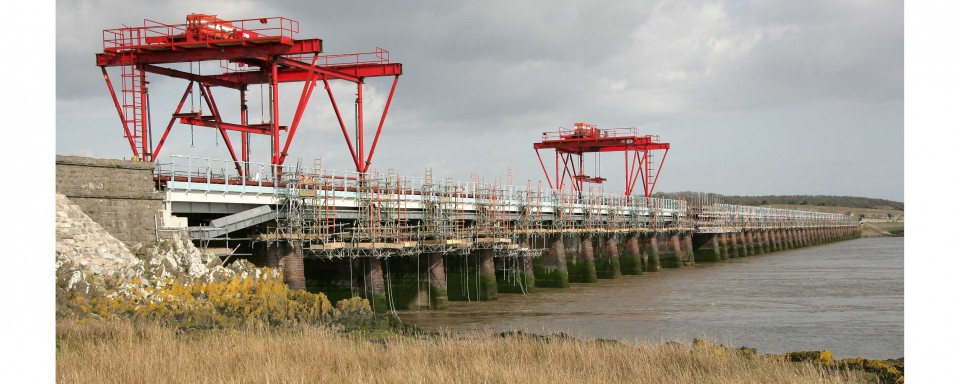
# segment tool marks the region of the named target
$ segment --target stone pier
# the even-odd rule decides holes
[[[618,241],[618,237],[615,235],[601,237],[603,242],[601,249],[600,257],[595,260],[597,277],[607,279],[619,278],[621,275],[620,252]]]
[[[364,274],[364,292],[372,307],[375,313],[384,313],[388,311],[389,307],[386,298],[386,293],[383,267],[380,259],[374,258],[362,258],[361,261],[365,269]]]
[[[623,249],[620,255],[620,269],[622,274],[627,275],[639,275],[643,273],[643,268],[644,264],[643,259],[643,252],[641,248],[640,234],[631,234],[625,240]]]
[[[729,254],[728,233],[721,233],[717,235],[719,242],[720,256],[721,260],[726,260],[730,258]]]
[[[423,278],[426,282],[426,292],[427,296],[425,301],[429,302],[430,308],[440,310],[448,308],[448,303],[447,280],[443,255],[439,253],[428,253],[419,257],[426,261],[427,267],[423,274]]]
[[[562,288],[569,287],[569,276],[567,268],[566,254],[563,235],[556,235],[547,238],[546,241],[547,250],[542,257],[534,259],[533,269],[537,287]]]
[[[735,232],[727,234],[728,240],[729,245],[730,243],[730,248],[729,254],[730,258],[736,258],[741,256],[741,248],[739,244],[738,240],[740,233]]]
[[[304,261],[303,258],[303,244],[299,242],[294,242],[290,244],[284,244],[281,248],[282,255],[280,262],[283,274],[283,278],[284,282],[290,289],[301,290],[305,289]]]
[[[679,234],[675,232],[667,235],[667,243],[664,251],[661,252],[660,259],[661,265],[665,268],[678,268],[683,266],[683,257],[685,256],[685,252],[683,249],[682,242]]]
[[[685,233],[681,235],[683,251],[683,256],[682,260],[685,265],[695,265],[695,259],[694,248],[692,242],[692,233]]]
[[[595,259],[593,240],[593,236],[588,235],[579,238],[579,248],[574,257],[568,257],[567,267],[570,282],[593,283],[597,282],[597,271]]]
[[[648,235],[643,238],[643,250],[645,257],[644,268],[645,272],[653,272],[660,271],[662,267],[660,260],[660,251],[657,234],[653,233]]]

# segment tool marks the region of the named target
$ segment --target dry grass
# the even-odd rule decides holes
[[[179,333],[172,328],[151,324],[135,325],[126,321],[60,321],[57,327],[57,378],[60,383],[394,383],[562,383],[572,382],[605,383],[623,382],[654,383],[863,383],[861,375],[826,370],[812,363],[785,363],[766,358],[748,357],[734,351],[711,346],[693,347],[673,343],[632,347],[617,343],[588,342],[562,338],[506,337],[491,334],[445,335],[438,337],[390,337],[378,339],[336,333],[317,326]]]

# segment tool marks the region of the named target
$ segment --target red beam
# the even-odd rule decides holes
[[[218,122],[191,117],[180,117],[180,123],[184,124],[214,128],[221,128],[233,131],[258,134],[268,135],[271,133],[271,129],[267,128],[259,128],[254,126],[242,125],[224,122]]]
[[[125,65],[173,63],[214,60],[233,60],[259,56],[291,55],[306,54],[316,54],[322,52],[322,41],[318,39],[308,39],[304,40],[291,40],[289,44],[279,43],[266,43],[246,46],[238,45],[234,46],[186,48],[175,50],[159,50],[155,51],[143,50],[132,55],[109,52],[101,53],[96,55],[98,66],[116,66]]]
[[[377,64],[352,66],[316,67],[325,71],[332,77],[350,80],[368,77],[394,76],[402,74],[402,65],[397,63]],[[232,73],[210,76],[220,80],[234,83],[251,84],[265,84],[270,82],[268,74],[260,71],[242,71]],[[310,81],[310,71],[305,69],[286,67],[278,70],[278,83]]]
[[[397,83],[398,83],[399,75],[397,75],[394,80],[379,123],[377,131],[375,135],[374,140],[369,153],[365,162],[365,166],[364,173],[371,163],[373,155],[377,145],[389,107],[390,107]]]
[[[149,72],[167,76],[219,86],[241,90],[247,86],[245,84],[221,79],[214,76],[207,76],[197,75],[190,73],[148,64],[142,66],[142,70]]]
[[[281,152],[278,164],[282,164],[285,160],[289,148],[296,132],[298,126],[317,81],[317,73],[315,72],[310,81],[305,82],[294,118],[291,124],[290,130],[287,135],[287,139]],[[315,66],[318,56],[315,54],[311,64],[311,67]]]

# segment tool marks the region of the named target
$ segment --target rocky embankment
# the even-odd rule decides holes
[[[58,194],[56,204],[56,254],[57,318],[126,318],[156,320],[182,327],[224,327],[258,325],[275,325],[300,322],[325,323],[335,319],[365,317],[369,312],[369,303],[357,298],[340,301],[335,310],[323,293],[289,290],[283,283],[279,271],[255,266],[241,258],[224,265],[219,257],[196,248],[191,241],[176,234],[159,241],[128,247],[111,235],[62,195]]]

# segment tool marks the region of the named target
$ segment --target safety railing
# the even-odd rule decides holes
[[[128,27],[103,30],[103,51],[122,51],[138,49],[146,47],[154,48],[169,47],[185,44],[207,43],[226,40],[240,42],[251,40],[286,38],[292,39],[299,31],[299,22],[285,17],[256,18],[252,19],[222,20],[210,15],[191,14],[187,16],[187,24],[167,24],[144,18],[143,27]]]

